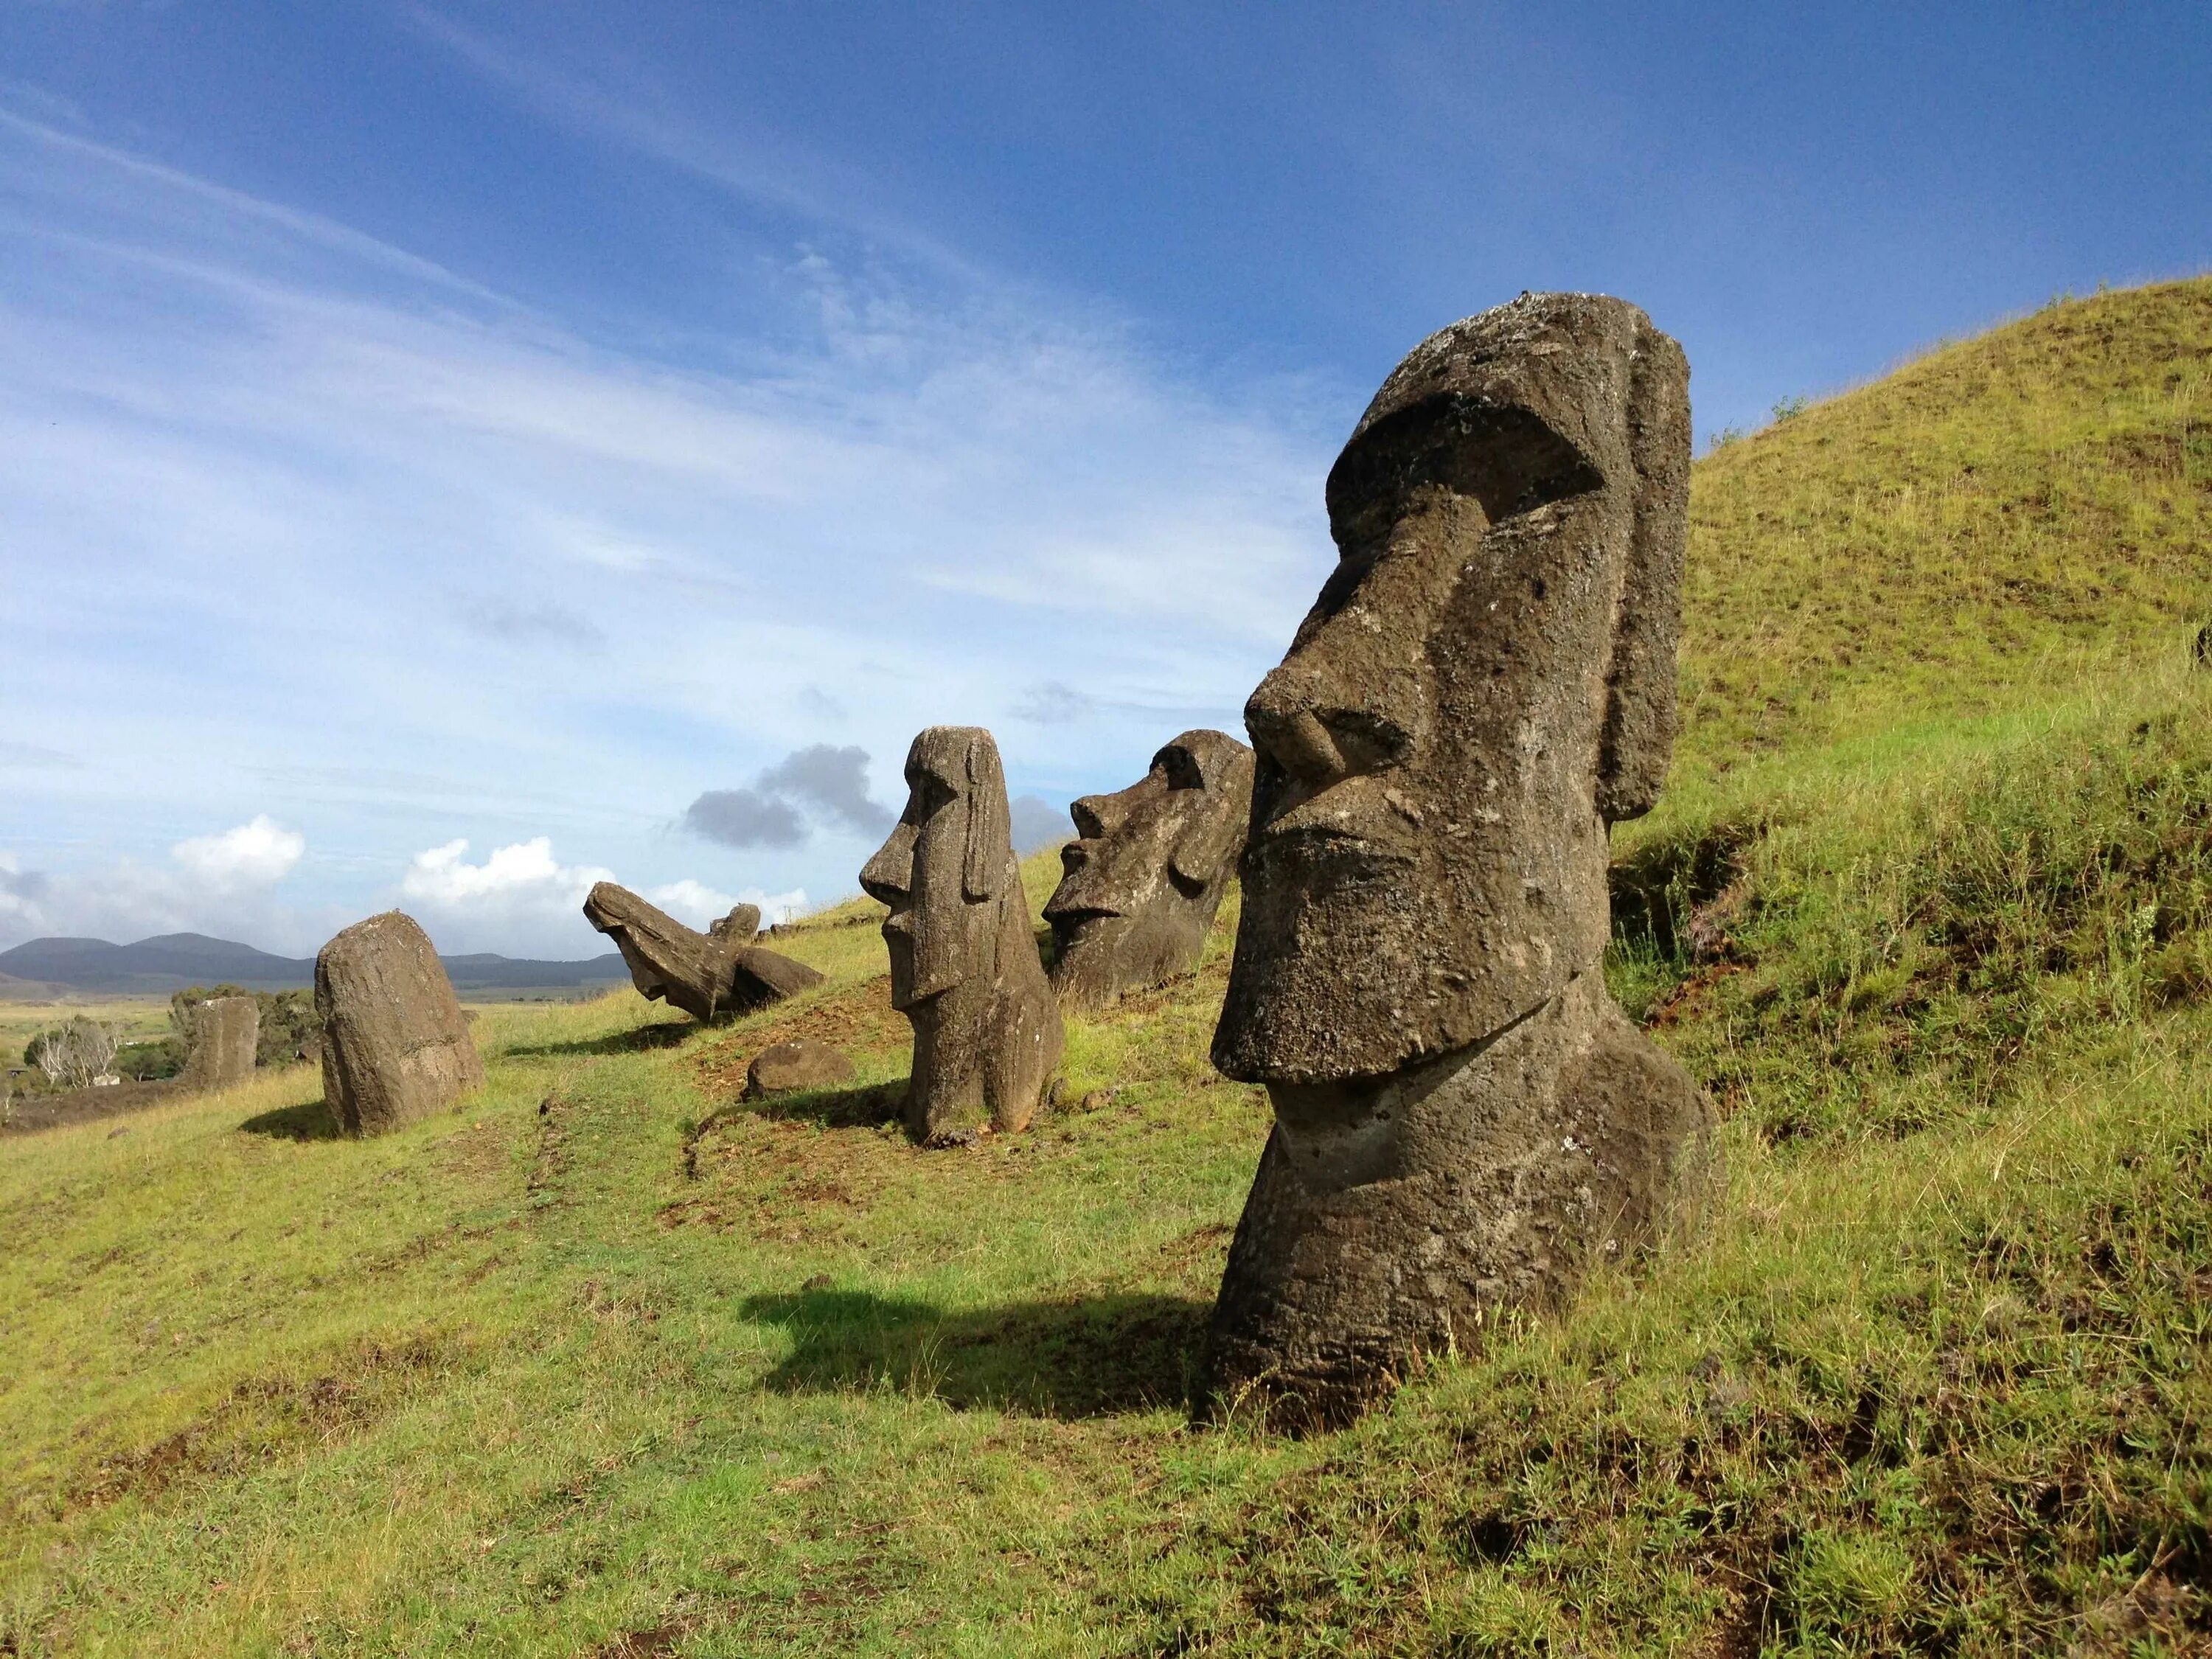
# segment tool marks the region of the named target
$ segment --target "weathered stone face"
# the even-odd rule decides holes
[[[1473,1339],[1491,1308],[1562,1304],[1593,1260],[1620,1257],[1694,1212],[1711,1176],[1711,1111],[1689,1078],[1624,1018],[1603,990],[1608,824],[1650,808],[1668,761],[1690,428],[1683,355],[1633,307],[1595,295],[1533,295],[1431,336],[1386,381],[1330,474],[1328,505],[1341,559],[1283,660],[1247,705],[1258,762],[1238,939],[1213,1059],[1226,1074],[1268,1085],[1277,1119],[1233,1246],[1209,1340],[1207,1389],[1218,1405],[1261,1395],[1291,1425],[1348,1417],[1421,1349]]]
[[[325,1099],[342,1133],[356,1136],[384,1133],[442,1109],[485,1080],[483,1069],[447,975],[419,925],[396,910],[372,917],[340,932],[319,954],[315,975],[315,1002],[323,1027],[322,1057]]]
[[[1079,798],[1070,808],[1079,838],[1062,848],[1063,878],[1042,912],[1054,930],[1058,951],[1049,976],[1056,992],[1069,1006],[1092,1006],[1124,990],[1158,984],[1194,969],[1231,876],[1249,819],[1253,751],[1224,732],[1195,729],[1180,735],[1157,752],[1144,779],[1115,794]]]
[[[1470,1043],[1530,1010],[1599,960],[1607,932],[1607,823],[1648,811],[1663,775],[1674,733],[1674,672],[1689,447],[1686,368],[1679,347],[1632,306],[1596,295],[1534,295],[1443,330],[1415,349],[1384,383],[1329,475],[1327,500],[1340,560],[1292,644],[1246,708],[1258,761],[1237,959],[1213,1054],[1222,1071],[1242,1080],[1297,1082],[1378,1075]]]
[[[1012,1132],[1028,1126],[1061,1050],[1064,1033],[1036,948],[1011,839],[1009,807],[999,757],[991,734],[979,728],[931,727],[916,736],[906,763],[908,802],[888,840],[860,872],[861,886],[891,911],[882,927],[890,957],[892,1006],[907,1014],[915,1034],[906,1118],[911,1133],[925,1142],[950,1139],[987,1116],[996,1128]]]
[[[758,907],[740,903],[702,935],[617,884],[603,882],[596,884],[585,900],[583,913],[594,927],[614,940],[640,993],[650,1000],[665,1000],[703,1023],[750,1011],[822,982],[823,975],[805,965],[753,945],[761,920]]]
[[[192,1006],[184,1080],[192,1087],[222,1088],[247,1079],[255,1067],[259,1030],[258,1005],[252,996],[216,998]]]

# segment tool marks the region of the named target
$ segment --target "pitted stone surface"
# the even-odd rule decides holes
[[[1285,656],[1246,707],[1258,760],[1236,956],[1212,1055],[1226,1075],[1269,1085],[1277,1120],[1233,1247],[1208,1346],[1208,1384],[1217,1402],[1259,1393],[1295,1423],[1346,1417],[1422,1348],[1471,1339],[1489,1308],[1563,1303],[1593,1257],[1630,1251],[1694,1209],[1710,1175],[1711,1108],[1686,1075],[1629,1024],[1603,992],[1608,825],[1651,806],[1670,756],[1690,437],[1686,366],[1679,347],[1632,305],[1598,295],[1531,295],[1431,336],[1388,377],[1329,475],[1327,505],[1340,559]]]
[[[254,1071],[259,1033],[258,1004],[251,995],[216,998],[192,1005],[189,1016],[189,1033],[184,1080],[190,1086],[211,1089],[222,1088],[246,1080]]]
[[[745,1098],[756,1099],[793,1091],[832,1088],[852,1080],[856,1073],[852,1060],[840,1050],[812,1039],[799,1038],[773,1045],[755,1056],[748,1069]]]
[[[823,975],[810,967],[755,945],[761,913],[754,904],[738,904],[702,934],[685,926],[635,894],[611,882],[600,882],[588,893],[582,909],[593,927],[612,939],[631,972],[634,985],[647,999],[665,1000],[703,1023],[749,1012],[823,982]]]
[[[862,887],[891,911],[882,927],[890,957],[892,1004],[908,1015],[915,1033],[906,1112],[908,1131],[925,1144],[952,1142],[986,1120],[1003,1133],[1025,1128],[1036,1113],[1064,1041],[1061,1019],[1040,963],[1011,837],[1009,805],[999,755],[990,732],[980,728],[927,728],[915,738],[905,767],[909,797],[898,824],[860,873]]]
[[[1092,1007],[1126,990],[1155,985],[1194,969],[1241,849],[1249,815],[1254,757],[1249,748],[1219,731],[1194,730],[1177,736],[1156,754],[1145,777],[1115,794],[1080,798],[1070,808],[1079,838],[1062,848],[1064,877],[1042,912],[1054,932],[1056,954],[1049,978],[1065,1006]]]
[[[339,933],[319,953],[315,974],[315,1001],[323,1028],[322,1058],[325,1099],[342,1133],[357,1136],[384,1133],[443,1109],[484,1081],[484,1071],[449,979],[422,930],[411,918],[394,910],[368,919]]]

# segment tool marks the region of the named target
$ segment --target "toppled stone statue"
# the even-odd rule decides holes
[[[769,1046],[755,1057],[749,1066],[744,1098],[753,1100],[796,1091],[833,1088],[853,1080],[856,1070],[851,1060],[835,1047],[803,1036]]]
[[[1079,838],[1062,848],[1063,878],[1042,911],[1054,931],[1058,952],[1048,977],[1065,1005],[1093,1007],[1122,991],[1160,983],[1194,969],[1229,880],[1249,823],[1254,762],[1251,750],[1219,731],[1196,730],[1182,733],[1158,750],[1145,778],[1115,794],[1079,798],[1069,809]]]
[[[641,897],[613,883],[599,882],[591,890],[582,908],[592,927],[613,939],[640,993],[651,1000],[664,999],[703,1023],[757,1009],[823,982],[824,976],[808,966],[753,944],[759,929],[760,910],[751,904],[738,904],[702,935]]]
[[[228,996],[211,999],[191,1005],[187,1014],[186,1062],[182,1077],[185,1084],[194,1088],[220,1089],[246,1080],[254,1070],[259,1036],[259,1006],[252,996]]]
[[[383,1133],[435,1113],[484,1082],[484,1071],[448,976],[421,927],[404,913],[392,910],[343,929],[322,949],[315,966],[315,1004],[323,1028],[321,1054],[325,1099],[342,1133],[357,1137]]]
[[[1259,756],[1238,938],[1212,1058],[1229,1077],[1267,1084],[1277,1117],[1234,1242],[1208,1339],[1207,1389],[1217,1409],[1255,1395],[1288,1425],[1337,1422],[1358,1412],[1413,1353],[1472,1338],[1490,1310],[1562,1304],[1592,1261],[1617,1258],[1691,1215],[1713,1174],[1711,1109],[1698,1089],[1609,1000],[1600,969],[1609,927],[1607,827],[1653,805],[1671,752],[1690,430],[1684,355],[1640,310],[1609,297],[1531,294],[1425,340],[1387,379],[1329,474],[1326,497],[1340,563],[1245,713]]]
[[[882,928],[890,954],[892,1006],[907,1014],[915,1032],[906,1117],[910,1133],[926,1144],[957,1141],[985,1117],[1000,1132],[1018,1132],[1030,1124],[1063,1047],[1063,1026],[1041,964],[1011,837],[1009,806],[1000,757],[988,731],[938,726],[915,738],[904,769],[910,793],[900,821],[860,872],[862,888],[891,910]]]

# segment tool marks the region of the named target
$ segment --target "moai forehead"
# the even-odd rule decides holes
[[[1452,325],[1417,346],[1379,390],[1329,476],[1327,501],[1340,558],[1285,657],[1246,708],[1259,760],[1237,956],[1214,1054],[1225,1072],[1255,1081],[1300,1081],[1383,1074],[1498,1030],[1595,965],[1607,934],[1606,825],[1648,808],[1663,775],[1674,730],[1674,655],[1685,526],[1689,433],[1686,365],[1679,348],[1632,306],[1601,296],[1542,294]]]

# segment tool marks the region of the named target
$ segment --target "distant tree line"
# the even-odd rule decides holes
[[[255,1064],[269,1067],[317,1058],[319,1036],[312,994],[308,991],[253,992],[228,982],[211,986],[197,986],[176,992],[170,1000],[170,1034],[129,1043],[121,1040],[125,1026],[80,1015],[33,1035],[24,1050],[24,1060],[50,1088],[71,1089],[90,1086],[95,1078],[108,1075],[143,1081],[171,1079],[182,1072],[187,1061],[192,1010],[200,1003],[224,997],[251,996],[257,1004],[260,1019]]]

